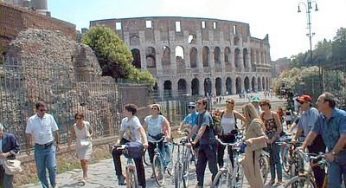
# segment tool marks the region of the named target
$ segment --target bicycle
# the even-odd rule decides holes
[[[262,174],[263,179],[263,183],[265,184],[268,178],[269,172],[270,172],[269,159],[270,156],[269,153],[263,150],[262,149],[259,161],[260,166],[260,170]]]
[[[163,141],[165,138],[166,137],[162,137],[161,139],[155,141],[151,140],[150,141],[150,142],[155,144],[155,147],[153,161],[152,166],[153,172],[156,182],[160,187],[164,185],[165,181],[165,177],[164,175],[166,170],[171,177],[173,175],[171,166],[173,166],[172,161],[172,159],[170,163],[171,164],[166,164],[165,157],[161,154],[165,152],[164,149],[164,143],[163,143],[161,148],[159,148],[159,144],[158,143]]]
[[[317,160],[322,159],[315,164],[313,165],[318,165],[322,168],[327,169],[327,162],[324,154],[318,154],[320,155],[312,154],[307,154],[300,150],[297,150],[298,154],[303,158],[305,162],[304,169],[304,173],[295,176],[289,180],[285,186],[285,188],[316,188],[315,180],[312,169],[312,166],[310,166],[310,162],[313,162],[313,160]],[[325,183],[328,181],[326,176],[325,178],[323,187],[326,187]]]
[[[129,188],[137,188],[139,187],[137,173],[135,163],[133,159],[134,158],[127,158],[126,173],[126,187]],[[127,153],[129,151],[126,149],[126,145],[122,145],[116,150],[122,150],[123,153]]]
[[[177,146],[177,158],[175,162],[174,169],[174,182],[175,188],[180,188],[181,181],[181,179],[183,183],[183,187],[186,188],[188,187],[189,173],[189,166],[191,150],[186,147],[185,144],[189,142],[185,139],[182,139],[179,143],[173,142],[173,145]]]
[[[299,174],[299,172],[303,171],[304,165],[304,161],[301,157],[297,152],[296,148],[303,143],[300,142],[294,143],[290,141],[286,140],[285,141],[281,141],[275,142],[279,145],[280,145],[282,149],[281,153],[283,170],[285,174],[289,177],[293,177]]]
[[[226,147],[227,152],[229,147],[232,147],[234,160],[234,166],[232,167],[230,160],[226,160],[226,164],[225,167],[221,168],[216,175],[215,178],[212,183],[212,187],[216,187],[221,188],[225,187],[226,188],[242,187],[243,181],[243,176],[244,176],[242,168],[240,162],[243,156],[240,152],[240,148],[243,142],[239,139],[234,143],[226,143],[222,142],[216,135],[216,140],[221,144],[225,146],[227,146]]]

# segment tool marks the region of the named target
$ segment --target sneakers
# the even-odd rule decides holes
[[[122,175],[120,176],[118,176],[118,185],[126,185],[125,181],[125,177]]]

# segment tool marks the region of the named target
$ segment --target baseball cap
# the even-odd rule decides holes
[[[195,102],[189,102],[187,106],[189,107],[192,106],[190,107],[195,107],[196,106]]]
[[[301,95],[303,96],[299,96],[297,99],[297,101],[301,103],[308,102],[312,102],[312,97],[308,95]]]
[[[251,98],[251,102],[260,102],[260,98],[258,96],[254,96]]]

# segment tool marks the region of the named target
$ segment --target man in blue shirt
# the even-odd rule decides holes
[[[312,130],[308,135],[304,143],[303,144],[302,149],[306,149],[306,147],[310,146],[316,137],[321,134],[324,142],[328,150],[326,157],[329,163],[328,176],[329,180],[328,183],[328,187],[338,188],[341,187],[342,177],[343,176],[345,184],[346,176],[346,150],[343,149],[346,144],[346,112],[335,107],[336,105],[336,101],[335,96],[328,92],[326,92],[319,96],[317,101],[317,105],[319,110],[322,114],[320,114]]]
[[[294,142],[299,139],[302,135],[305,137],[309,134],[317,120],[319,116],[319,113],[317,109],[313,107],[312,106],[311,101],[312,103],[312,98],[308,95],[303,95],[297,98],[298,103],[299,102],[302,113],[300,119],[298,123],[298,129],[292,141],[293,142]],[[321,135],[318,135],[310,146],[308,146],[309,153],[313,153],[318,154],[321,152],[325,152],[326,147],[324,143]],[[325,175],[325,171],[318,166],[314,166],[313,169],[317,187],[322,188]]]
[[[197,132],[196,126],[197,124],[197,120],[198,112],[196,112],[196,107],[195,102],[189,102],[187,108],[189,113],[180,124],[180,126],[178,130],[178,133],[182,133],[181,132],[184,128],[188,128],[189,132],[189,134],[188,138],[190,138],[194,136]]]

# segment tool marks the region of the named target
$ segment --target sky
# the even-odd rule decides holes
[[[291,0],[48,0],[48,8],[52,16],[59,19],[70,22],[76,25],[77,29],[89,27],[89,22],[93,20],[149,16],[180,16],[195,17],[212,18],[249,23],[250,27],[251,36],[262,39],[268,33],[271,50],[271,59],[274,61],[279,58],[292,56],[309,49],[309,40],[307,36],[307,17],[305,5],[307,1]],[[312,30],[315,34],[312,39],[314,47],[318,41],[325,39],[332,40],[339,28],[346,27],[346,0],[315,0],[313,4],[317,3],[319,11],[312,10],[311,16]],[[298,14],[297,8],[300,3],[302,12]]]

